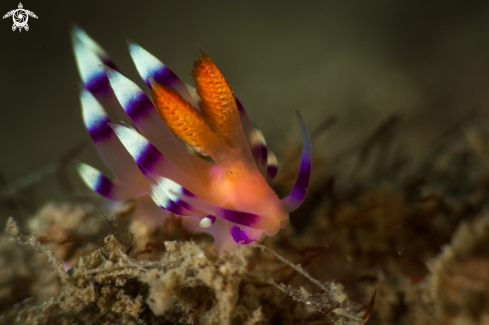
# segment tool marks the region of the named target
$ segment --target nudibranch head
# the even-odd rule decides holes
[[[87,164],[81,164],[78,170],[86,184],[96,192],[112,200],[137,199],[137,211],[142,217],[154,222],[161,222],[172,214],[181,216],[186,227],[193,231],[204,231],[214,235],[217,253],[230,252],[239,244],[248,244],[261,240],[265,235],[272,236],[287,225],[290,213],[302,203],[307,190],[311,168],[311,140],[302,117],[296,111],[303,139],[303,150],[300,171],[294,188],[289,196],[280,199],[268,183],[277,173],[277,158],[268,148],[261,132],[253,127],[242,105],[233,92],[232,88],[214,62],[201,49],[192,74],[197,89],[185,85],[170,69],[134,42],[129,42],[129,49],[138,71],[150,89],[152,100],[135,84],[118,72],[106,52],[81,29],[75,28],[73,32],[74,49],[79,71],[85,85],[81,95],[82,109],[86,126],[101,157],[114,175],[113,180]],[[112,123],[109,116],[123,112],[129,125],[133,124],[137,129]],[[202,159],[207,155],[212,159]]]

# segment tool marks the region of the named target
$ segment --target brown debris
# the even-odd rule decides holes
[[[450,131],[419,156],[410,155],[409,147],[400,136],[403,122],[399,116],[386,121],[365,141],[335,159],[315,158],[315,170],[306,201],[291,217],[291,225],[272,238],[266,238],[261,244],[238,248],[235,254],[220,258],[215,255],[211,238],[206,235],[189,233],[183,226],[181,218],[174,216],[161,226],[152,225],[139,218],[134,202],[128,202],[114,210],[103,214],[98,206],[49,203],[19,227],[12,218],[7,223],[7,234],[0,237],[0,324],[177,324],[337,324],[350,325],[365,324],[489,324],[489,219],[487,213],[489,194],[488,151],[484,135],[473,131],[463,138],[459,129]],[[282,170],[274,184],[278,192],[288,191],[297,169]],[[289,147],[288,159],[296,160],[296,148]]]

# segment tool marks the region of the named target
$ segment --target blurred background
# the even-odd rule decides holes
[[[68,187],[73,186],[75,191],[87,191],[70,166],[66,167],[70,183],[62,186],[54,171],[61,161],[84,161],[104,170],[82,122],[79,98],[79,78],[71,48],[70,29],[73,24],[79,25],[108,52],[125,75],[143,87],[126,47],[125,38],[132,39],[160,59],[185,81],[191,84],[192,63],[197,57],[194,43],[199,42],[228,79],[254,122],[263,132],[271,148],[279,154],[285,146],[301,138],[293,111],[298,108],[312,131],[329,116],[337,116],[338,122],[315,144],[315,154],[333,157],[373,132],[380,123],[394,115],[402,119],[402,132],[420,147],[427,145],[452,126],[464,122],[489,130],[489,12],[488,1],[359,0],[325,1],[246,0],[234,1],[26,1],[22,2],[24,8],[35,13],[39,19],[29,18],[30,31],[12,32],[12,17],[0,21],[0,220],[10,215],[23,214],[50,199],[67,200]],[[18,0],[1,0],[0,15],[18,7]]]

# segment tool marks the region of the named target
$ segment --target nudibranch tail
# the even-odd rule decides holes
[[[203,155],[210,155],[215,159],[226,149],[221,141],[211,130],[202,117],[199,112],[180,96],[175,90],[170,87],[153,83],[151,94],[156,107],[161,117],[172,131],[186,143]]]
[[[282,201],[288,212],[291,212],[297,209],[302,203],[305,197],[308,188],[310,176],[312,165],[312,147],[311,138],[304,120],[300,113],[296,110],[295,112],[300,126],[302,137],[303,143],[302,154],[302,158],[299,173],[292,191],[290,195],[282,199]]]

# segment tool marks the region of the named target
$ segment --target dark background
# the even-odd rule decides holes
[[[192,62],[197,58],[194,43],[200,42],[228,79],[256,124],[264,133],[271,147],[279,152],[292,139],[300,137],[293,110],[301,110],[311,130],[329,115],[336,115],[340,121],[316,146],[316,152],[332,155],[371,132],[384,119],[393,113],[403,117],[404,131],[422,144],[471,112],[474,123],[488,130],[489,94],[489,1],[364,0],[310,1],[275,1],[253,0],[231,1],[52,1],[24,0],[24,8],[34,12],[40,19],[29,18],[30,31],[13,32],[11,17],[0,21],[0,171],[5,180],[0,187],[0,202],[8,202],[15,194],[7,187],[52,162],[84,140],[90,141],[81,118],[78,90],[79,79],[71,48],[69,30],[75,22],[105,48],[126,76],[142,85],[126,48],[125,37],[130,38],[158,57],[185,81],[191,83]],[[37,205],[50,198],[63,200],[65,196],[51,175],[38,182],[27,194]],[[77,158],[103,169],[93,147],[89,144]],[[0,15],[17,8],[19,0],[1,0]],[[77,188],[84,189],[77,177],[70,175]],[[4,217],[13,210],[1,210]]]

